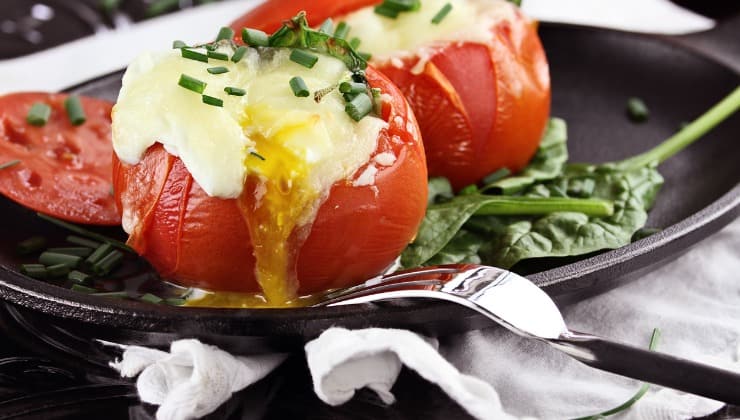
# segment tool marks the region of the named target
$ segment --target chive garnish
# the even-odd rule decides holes
[[[88,294],[96,293],[97,291],[96,289],[78,284],[74,284],[70,289],[77,292]]]
[[[369,96],[365,93],[359,93],[356,97],[346,104],[345,109],[346,113],[353,119],[356,121],[360,121],[360,120],[371,112],[373,108],[373,103]]]
[[[313,68],[319,58],[315,55],[311,53],[304,50],[298,49],[293,49],[290,55],[290,60],[307,68]]]
[[[216,51],[208,51],[207,53],[207,57],[223,61],[229,61],[229,58],[227,54],[218,52]]]
[[[248,49],[247,47],[243,46],[239,46],[235,51],[231,58],[231,62],[238,63],[243,58],[246,53]]]
[[[385,4],[380,4],[382,5],[377,6],[374,8],[374,12],[379,15],[394,19],[398,17],[399,13],[399,11],[385,6]]]
[[[64,104],[69,120],[72,125],[78,126],[82,124],[86,121],[86,116],[83,108],[79,98],[77,95],[70,95],[64,102]]]
[[[19,160],[11,160],[13,161],[9,161],[2,164],[0,164],[0,170],[6,169],[17,165],[21,163],[21,161]]]
[[[643,122],[647,120],[649,116],[649,111],[644,101],[639,98],[633,97],[628,99],[627,106],[627,113],[630,119],[634,122]]]
[[[339,86],[339,91],[342,93],[346,93],[353,94],[362,93],[367,91],[367,85],[363,83],[351,82],[342,82]]]
[[[82,284],[88,281],[91,277],[90,275],[80,271],[75,270],[71,271],[66,275],[68,280],[78,284]]]
[[[150,303],[154,304],[158,304],[164,301],[163,300],[163,299],[157,296],[150,293],[146,293],[139,298],[141,301]]]
[[[206,104],[218,107],[222,107],[223,105],[223,100],[218,98],[207,95],[202,95],[202,102]]]
[[[268,35],[264,32],[259,30],[248,28],[244,28],[242,31],[242,39],[244,43],[250,46],[256,47],[257,46],[261,47],[265,47],[269,45],[269,39]]]
[[[61,264],[66,264],[71,268],[75,268],[82,261],[82,257],[77,256],[57,253],[46,251],[41,254],[38,262],[46,266],[53,266]]]
[[[121,251],[115,250],[109,253],[98,262],[92,266],[92,269],[95,274],[99,276],[104,276],[108,274],[122,263],[124,255]]]
[[[93,251],[93,249],[86,247],[60,247],[58,248],[49,248],[47,251],[54,253],[69,255],[77,256],[85,258],[91,255]]]
[[[59,264],[51,266],[46,268],[48,277],[52,278],[56,278],[66,276],[71,272],[70,266],[66,264]]]
[[[331,18],[327,18],[322,24],[319,29],[320,32],[331,35],[333,31],[333,22]]]
[[[235,96],[244,96],[247,92],[243,89],[238,88],[234,87],[225,87],[224,90],[228,95]]]
[[[197,93],[202,94],[208,84],[197,79],[184,74],[181,74],[178,84],[183,87],[187,89]]]
[[[356,50],[360,45],[361,43],[361,39],[357,37],[353,37],[349,42],[351,47]]]
[[[186,48],[181,48],[181,56],[184,58],[202,62],[207,63],[208,61],[208,56],[199,52]]]
[[[124,299],[129,297],[128,292],[126,291],[119,291],[115,292],[101,292],[92,294],[95,296],[111,298],[118,299]]]
[[[296,97],[308,97],[310,94],[309,90],[304,80],[301,77],[297,76],[290,79],[289,84],[293,92]]]
[[[101,243],[94,241],[78,236],[70,235],[66,237],[66,241],[70,243],[90,248],[95,249],[101,245]]]
[[[250,154],[251,155],[263,161],[267,160],[266,159],[265,157],[258,153],[253,151],[251,151]]]
[[[46,246],[47,243],[46,238],[39,236],[35,236],[22,241],[18,244],[16,250],[19,255],[28,255],[43,250]]]
[[[433,18],[431,22],[436,25],[440,23],[449,13],[452,9],[452,5],[451,3],[447,3],[441,8]]]
[[[33,278],[42,280],[47,278],[48,274],[45,266],[41,264],[23,264],[20,269],[21,273]]]
[[[212,67],[207,69],[207,72],[214,75],[223,74],[229,72],[229,69],[225,67],[221,66],[217,67]]]
[[[396,18],[399,13],[419,10],[421,6],[421,0],[386,0],[380,5],[374,8],[376,14],[392,18]]]
[[[350,30],[350,26],[345,22],[341,21],[337,26],[333,36],[338,39],[345,39],[348,34]]]
[[[185,48],[188,46],[183,41],[179,40],[175,40],[174,42],[173,40],[172,48],[175,49],[180,49]]]
[[[231,40],[234,36],[234,32],[231,28],[227,27],[222,27],[219,31],[219,32],[216,38],[216,42],[223,40]]]
[[[77,234],[102,242],[107,243],[114,247],[130,252],[135,253],[135,251],[124,243],[119,241],[88,230],[75,225],[41,213],[37,213],[37,216],[47,221]]]
[[[85,261],[85,265],[90,268],[94,267],[97,264],[107,255],[113,250],[112,244],[107,243],[103,243],[98,247],[87,257]]]
[[[164,303],[171,306],[183,306],[187,301],[186,299],[182,298],[168,298],[164,300]]]
[[[29,124],[38,127],[43,126],[47,123],[49,118],[51,114],[51,107],[48,105],[41,102],[38,102],[33,104],[28,113],[26,119]]]

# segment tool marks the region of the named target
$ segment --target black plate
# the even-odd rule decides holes
[[[542,25],[541,33],[550,62],[553,81],[553,115],[564,117],[569,123],[572,160],[594,162],[619,159],[649,149],[677,130],[681,123],[699,115],[740,84],[738,73],[704,57],[661,38],[610,31],[559,25]],[[68,327],[85,330],[105,339],[150,345],[162,345],[177,337],[197,337],[236,351],[259,351],[265,344],[282,346],[313,337],[329,326],[339,325],[352,328],[375,326],[406,328],[433,334],[477,328],[488,322],[466,309],[441,303],[395,303],[391,305],[359,305],[346,307],[267,310],[235,310],[179,308],[91,297],[19,275],[13,245],[34,233],[62,234],[24,209],[3,199],[0,203],[4,234],[0,247],[0,297],[33,311],[24,311],[29,316],[44,316],[35,311],[85,323]],[[736,160],[740,153],[740,118],[736,115],[695,145],[669,160],[660,169],[667,180],[647,225],[665,228],[662,232],[622,248],[581,259],[549,259],[515,267],[556,298],[571,299],[614,285],[664,263],[737,217],[740,212],[740,166]],[[71,88],[75,92],[114,100],[120,85],[120,72]],[[629,96],[641,96],[653,111],[649,123],[631,124],[623,113]]]

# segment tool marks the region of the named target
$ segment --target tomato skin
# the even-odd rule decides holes
[[[296,257],[296,271],[300,284],[299,293],[306,294],[357,283],[378,274],[392,263],[414,236],[425,213],[427,190],[427,174],[423,149],[417,124],[401,93],[385,76],[369,68],[367,74],[369,83],[392,96],[392,101],[384,104],[382,117],[390,125],[381,131],[375,153],[393,152],[398,158],[391,166],[379,166],[374,185],[354,186],[352,182],[367,166],[359,168],[354,176],[333,185]],[[166,153],[159,144],[148,149],[143,160],[138,165],[128,165],[114,159],[116,190],[121,205],[132,210],[124,214],[124,224],[128,224],[131,231],[129,243],[163,275],[183,285],[223,291],[260,292],[255,276],[255,263],[250,235],[236,201],[210,197],[195,183],[180,160]]]
[[[69,95],[34,92],[26,92],[0,96],[0,164],[20,159],[20,164],[0,170],[0,193],[23,206],[71,222],[98,225],[119,225],[121,219],[111,192],[112,180],[110,162],[112,151],[110,117],[112,103],[103,100],[80,97],[87,119],[86,123],[75,127],[69,122],[64,106],[64,101]],[[45,103],[52,108],[51,116],[44,126],[38,127],[27,124],[26,117],[32,105],[37,102]]]
[[[521,170],[529,161],[536,151],[549,116],[551,89],[547,60],[536,30],[536,25],[517,10],[515,19],[501,22],[491,29],[495,40],[489,44],[466,42],[441,42],[434,47],[421,71],[415,71],[419,61],[418,57],[404,58],[400,67],[395,63],[372,60],[372,64],[391,79],[407,97],[420,125],[427,155],[430,176],[446,176],[457,189],[479,182],[483,177],[504,167],[514,172]],[[345,14],[381,2],[364,0],[337,2],[332,0],[294,1],[269,0],[232,23],[232,28],[253,27],[271,31],[280,26],[280,22],[291,17],[299,10],[305,10],[311,23],[318,24],[330,17],[337,21]]]

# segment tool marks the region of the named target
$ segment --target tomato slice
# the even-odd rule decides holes
[[[121,220],[112,191],[111,157],[113,153],[111,139],[111,102],[90,98],[80,98],[87,120],[83,125],[75,126],[71,125],[64,107],[64,102],[68,95],[36,92],[11,94],[0,97],[0,164],[19,160],[19,164],[0,170],[0,193],[20,204],[39,212],[72,222],[97,225],[119,225]],[[42,127],[31,126],[25,119],[32,105],[38,102],[49,105],[52,111],[48,122]]]

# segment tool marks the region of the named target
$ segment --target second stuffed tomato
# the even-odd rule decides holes
[[[406,0],[402,1],[358,0],[268,0],[230,25],[237,30],[247,27],[270,31],[301,10],[305,10],[310,21],[317,26],[331,18],[335,29],[342,21],[350,31],[343,37],[354,42],[358,50],[371,54],[371,63],[399,86],[412,106],[422,131],[430,175],[446,176],[457,189],[478,182],[487,175],[503,167],[514,172],[523,168],[535,153],[549,114],[550,100],[550,82],[546,58],[536,30],[536,23],[525,17],[517,7],[503,0]],[[412,10],[392,13],[383,12],[382,7],[406,5]],[[448,3],[451,7],[441,20],[437,18]]]
[[[251,293],[273,307],[296,303],[299,296],[357,283],[378,274],[390,265],[414,236],[426,210],[427,174],[417,123],[401,93],[386,77],[371,68],[352,72],[341,59],[304,49],[274,48],[248,48],[240,52],[225,41],[205,49],[188,49],[141,56],[128,68],[113,115],[114,183],[125,229],[130,235],[129,244],[150,262],[162,276],[182,284],[225,293],[209,295],[200,304],[212,306],[247,306],[255,304],[240,294]],[[336,89],[341,83],[350,83],[366,103],[382,92],[383,102],[376,100],[374,110],[364,109],[365,117],[346,110],[351,98]]]

